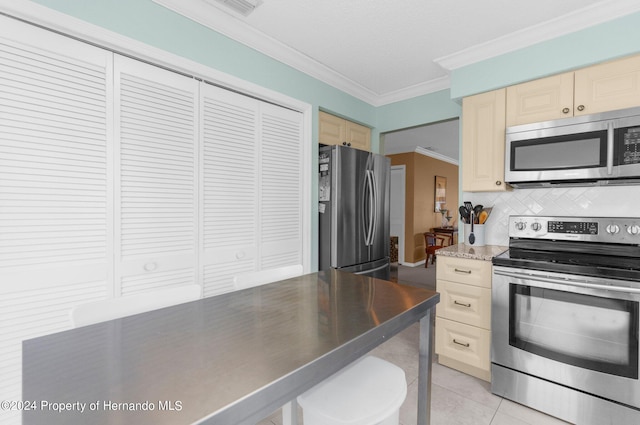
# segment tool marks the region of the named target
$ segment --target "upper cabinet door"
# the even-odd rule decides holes
[[[351,147],[362,150],[369,151],[371,148],[371,129],[367,127],[339,117],[320,111],[319,114],[319,143],[326,145],[342,145]]]
[[[575,115],[582,115],[640,106],[640,55],[589,67],[575,72]]]
[[[119,285],[123,295],[161,287],[196,283],[197,236],[198,232],[197,201],[198,162],[197,157],[197,103],[198,83],[190,78],[120,56],[115,56],[116,180],[116,293]]]
[[[464,98],[462,112],[462,185],[463,191],[503,191],[507,189],[504,180],[505,117],[505,89],[498,90]]]
[[[507,104],[506,117],[506,127],[536,122],[540,122],[573,116],[573,96],[574,72],[569,72],[508,87],[506,93]]]
[[[346,140],[346,120],[342,118],[320,111],[319,114],[319,143],[327,145],[342,145]]]
[[[371,129],[367,127],[348,121],[347,120],[346,127],[347,141],[348,145],[354,148],[367,151],[370,151],[371,147]]]

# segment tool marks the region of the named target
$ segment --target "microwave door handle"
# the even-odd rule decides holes
[[[614,140],[614,125],[612,121],[607,124],[607,161],[606,159],[607,165],[607,174],[612,176],[613,172],[613,168]]]

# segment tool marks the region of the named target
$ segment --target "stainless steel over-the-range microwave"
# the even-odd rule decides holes
[[[616,184],[640,184],[640,108],[626,109],[532,124],[509,127],[506,131],[505,170],[505,181],[515,187],[576,186]]]

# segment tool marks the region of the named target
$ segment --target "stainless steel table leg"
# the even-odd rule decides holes
[[[435,306],[429,310],[429,311],[420,321],[419,358],[418,395],[418,400],[417,425],[430,425],[431,396],[431,373],[432,369],[433,337],[434,332],[433,328],[435,317]]]
[[[283,425],[298,425],[297,406],[297,400],[293,398],[293,400],[286,404],[282,407]]]

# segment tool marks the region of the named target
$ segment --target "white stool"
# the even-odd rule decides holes
[[[234,288],[237,290],[255,287],[277,281],[299,276],[303,274],[303,265],[292,265],[273,269],[268,269],[252,272],[248,272],[237,275],[233,277]]]
[[[399,410],[406,397],[407,387],[404,371],[400,368],[384,360],[370,356],[353,363],[314,387],[298,397],[298,402],[303,410],[303,421],[305,425],[399,425]]]
[[[176,287],[163,288],[128,296],[100,300],[76,306],[70,311],[70,316],[73,327],[85,326],[105,321],[150,311],[196,300],[200,298],[202,290],[200,286],[195,284],[189,284]]]

